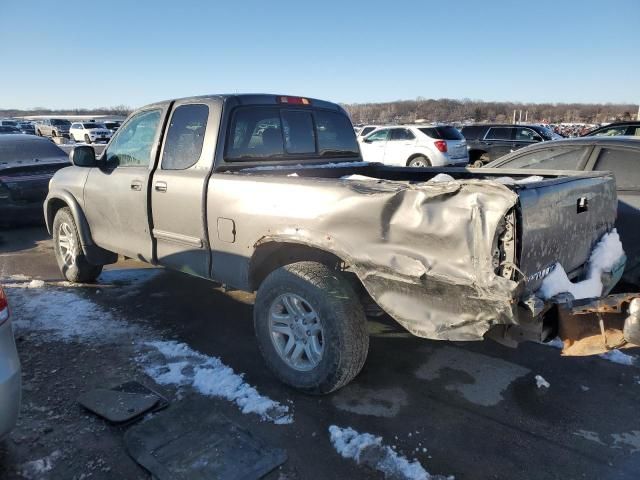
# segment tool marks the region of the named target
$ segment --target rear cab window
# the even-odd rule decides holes
[[[351,122],[344,113],[315,108],[305,108],[261,106],[248,106],[246,107],[237,107],[232,114],[231,122],[224,155],[225,160],[230,161],[291,160],[318,157],[359,157],[359,149]]]
[[[598,157],[594,170],[605,171],[612,171],[615,177],[618,190],[636,191],[640,190],[640,161],[637,150],[612,148],[602,148]]]

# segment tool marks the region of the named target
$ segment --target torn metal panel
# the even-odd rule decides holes
[[[585,356],[604,353],[613,349],[620,349],[638,347],[640,343],[640,311],[629,307],[640,301],[640,296],[636,294],[618,294],[599,299],[559,304],[558,311],[559,336],[563,341],[562,355],[573,356]]]

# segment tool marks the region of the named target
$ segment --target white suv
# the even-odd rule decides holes
[[[466,141],[460,132],[452,126],[439,126],[408,125],[404,126],[380,127],[362,139],[360,146],[363,159],[368,162],[380,162],[388,165],[420,167],[433,166],[466,166],[469,160]]]
[[[77,122],[72,124],[69,130],[70,139],[79,142],[84,142],[88,144],[99,141],[107,142],[110,138],[112,134],[104,125],[93,122],[81,123]]]

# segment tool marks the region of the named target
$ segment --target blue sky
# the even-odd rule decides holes
[[[0,108],[28,108],[37,106],[64,108],[124,105],[136,107],[162,99],[206,93],[261,92],[296,94],[343,102],[372,102],[416,98],[463,98],[533,102],[640,102],[640,57],[637,32],[640,28],[640,0],[592,1],[376,1],[261,1],[155,1],[117,0],[56,2],[1,0],[0,5]]]

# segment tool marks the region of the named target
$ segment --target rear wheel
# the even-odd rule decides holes
[[[431,166],[431,164],[428,158],[424,156],[418,156],[413,158],[408,162],[408,166],[413,167],[427,167]]]
[[[276,269],[264,281],[258,291],[254,308],[254,326],[259,347],[267,365],[280,380],[295,388],[311,394],[325,394],[337,390],[351,381],[361,371],[366,359],[369,341],[365,313],[357,295],[345,277],[322,264],[314,262],[299,262]]]
[[[91,142],[90,138],[86,133],[84,136],[85,143],[90,144],[91,144]]]
[[[54,219],[53,226],[54,247],[57,262],[60,270],[64,277],[70,282],[79,283],[93,282],[101,273],[103,266],[90,264],[83,253],[75,221],[71,212],[67,206],[57,211]]]
[[[54,130],[52,130],[52,136],[53,138],[57,137],[57,132]]]

